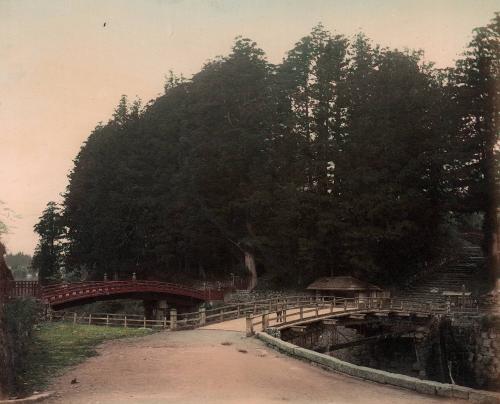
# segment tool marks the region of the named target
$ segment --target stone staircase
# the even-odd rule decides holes
[[[446,300],[442,293],[444,291],[462,292],[464,284],[466,291],[474,291],[477,272],[484,260],[481,248],[477,246],[468,246],[464,247],[459,259],[453,263],[447,265],[436,272],[414,282],[400,291],[396,293],[396,297],[411,300],[436,303],[444,303]]]

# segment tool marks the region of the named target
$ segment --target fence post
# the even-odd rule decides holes
[[[106,317],[106,326],[109,326],[109,314],[107,314]]]
[[[201,326],[206,324],[206,311],[205,307],[200,307],[199,311],[200,325]]]
[[[253,335],[254,334],[253,330],[252,317],[249,315],[247,315],[246,320],[246,336],[248,337]]]
[[[316,317],[318,317],[319,311],[319,303],[317,302],[315,307],[315,311]]]
[[[286,324],[287,318],[287,311],[286,304],[285,302],[283,313],[283,322],[285,322]]]
[[[300,306],[299,313],[299,317],[301,321],[303,318],[303,306]]]
[[[75,325],[77,321],[77,313],[75,312],[73,316],[73,324]]]
[[[265,309],[262,316],[262,331],[264,331],[268,328],[269,318],[269,310]]]
[[[347,309],[347,300],[348,299],[344,298],[344,311],[348,310]]]
[[[255,302],[254,301],[253,308],[253,314],[256,314],[257,303]]]
[[[330,303],[330,313],[333,313],[334,307],[334,303],[332,300]]]
[[[334,296],[333,299],[333,306],[336,307],[336,296]]]
[[[172,331],[176,330],[177,326],[177,310],[175,309],[171,309],[170,312],[170,328]]]
[[[237,318],[239,318],[241,314],[240,311],[240,305],[238,302],[237,307]]]
[[[163,318],[163,329],[166,329],[167,327],[167,318],[165,315]]]
[[[93,314],[89,313],[88,324],[91,325],[92,315]]]
[[[125,314],[124,319],[124,327],[127,328],[127,317]]]
[[[143,319],[143,328],[146,328],[146,316],[144,316]]]

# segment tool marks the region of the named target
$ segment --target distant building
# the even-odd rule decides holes
[[[323,277],[316,280],[307,287],[307,290],[314,291],[316,296],[333,296],[353,298],[380,297],[388,297],[389,293],[377,286],[350,276],[338,276],[334,277]]]

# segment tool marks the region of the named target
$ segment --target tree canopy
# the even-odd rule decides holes
[[[377,47],[363,33],[351,38],[329,32],[320,25],[294,45],[280,64],[269,64],[262,49],[249,39],[237,38],[229,55],[211,60],[190,80],[170,74],[165,85],[165,94],[144,106],[123,96],[110,121],[95,128],[75,159],[60,215],[65,241],[65,269],[86,272],[91,279],[114,273],[175,280],[226,276],[231,273],[242,273],[249,257],[260,274],[282,285],[300,285],[320,275],[355,274],[383,284],[396,283],[440,258],[447,243],[447,223],[453,215],[475,212],[484,213],[487,236],[491,238],[498,169],[495,165],[498,115],[495,111],[497,92],[499,19],[498,15],[489,26],[477,30],[473,41],[454,69],[438,70],[424,61],[422,53]],[[43,245],[52,245],[46,236],[46,211],[37,229],[43,238],[33,262],[41,259]]]

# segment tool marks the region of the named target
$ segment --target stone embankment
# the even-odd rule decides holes
[[[468,359],[474,372],[477,383],[482,386],[500,389],[500,328],[497,323],[500,322],[500,318],[490,324],[489,327],[484,327],[472,340],[469,347]]]
[[[264,300],[273,299],[284,299],[290,296],[310,296],[310,294],[306,293],[302,290],[303,291],[293,291],[261,290],[257,290],[247,291],[239,290],[227,295],[224,300],[225,304],[236,303],[244,303],[248,302]]]
[[[327,369],[339,372],[362,379],[384,384],[396,386],[426,394],[462,399],[485,403],[500,403],[500,394],[487,391],[477,390],[457,385],[441,383],[431,381],[384,371],[352,364],[327,355],[308,350],[286,342],[272,336],[264,332],[258,332],[257,337],[270,346],[291,356],[311,362]]]

